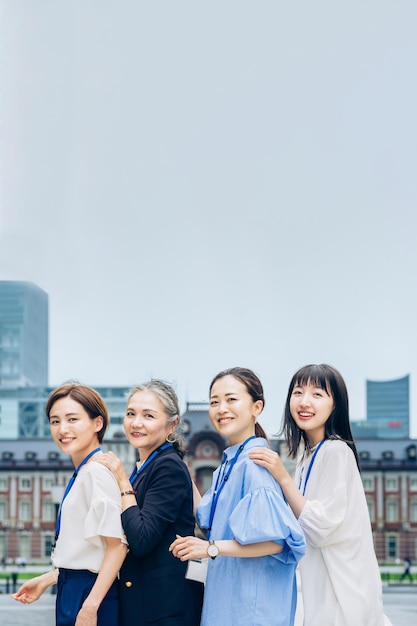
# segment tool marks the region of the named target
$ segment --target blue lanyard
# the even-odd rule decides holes
[[[208,540],[210,537],[214,515],[221,492],[229,478],[233,468],[237,461],[239,456],[248,442],[257,436],[253,435],[246,439],[239,447],[234,456],[226,474],[226,467],[228,462],[226,454],[224,456],[217,476],[211,504],[209,520],[209,526],[206,535]]]
[[[310,461],[307,471],[303,489],[302,493],[303,497],[305,494],[307,483],[309,479],[312,468],[317,454],[319,450],[322,445],[326,440],[326,438],[324,438],[317,446]],[[301,490],[302,475],[301,471],[298,488]]]
[[[82,461],[78,466],[74,472],[67,485],[61,502],[57,518],[56,527],[55,540],[54,544],[55,546],[59,535],[61,523],[61,518],[62,506],[64,501],[68,495],[82,466],[95,454],[98,452],[101,452],[101,448],[99,447],[89,453]]]
[[[152,452],[152,453],[143,463],[139,468],[135,467],[131,474],[129,479],[131,484],[133,485],[138,476],[153,459],[161,452],[169,447],[172,447],[173,443],[167,442]]]

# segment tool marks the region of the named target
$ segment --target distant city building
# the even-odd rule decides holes
[[[211,485],[213,471],[217,468],[220,463],[223,451],[228,445],[227,441],[212,428],[208,413],[208,403],[187,403],[186,410],[182,417],[182,430],[187,446],[187,450],[185,460],[189,468],[192,477],[200,492],[205,493]]]
[[[0,388],[36,386],[48,385],[48,295],[41,289],[30,282],[8,281],[0,281]]]
[[[367,394],[367,421],[378,425],[383,428],[387,429],[392,436],[398,436],[399,431],[408,436],[410,419],[409,412],[409,385],[410,377],[408,375],[399,379],[384,381],[373,381],[367,380],[366,384]]]
[[[404,560],[408,555],[414,561],[417,557],[417,441],[406,438],[399,440],[384,441],[380,439],[356,441],[360,462],[362,479],[368,504],[368,508],[373,530],[375,550],[379,561],[393,562],[398,559]]]
[[[409,436],[410,428],[410,375],[398,379],[386,381],[366,381],[366,393],[367,413],[366,420],[360,421],[352,421],[352,431],[355,438],[403,439]]]

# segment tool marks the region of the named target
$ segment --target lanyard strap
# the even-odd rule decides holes
[[[95,454],[98,452],[101,452],[101,448],[99,447],[92,451],[83,459],[74,472],[67,485],[61,502],[57,518],[56,526],[55,541],[55,545],[57,541],[59,535],[61,523],[61,518],[62,506],[64,501],[68,495],[82,466]]]
[[[305,494],[306,488],[314,462],[318,452],[323,443],[325,442],[326,438],[325,438],[321,440],[321,441],[317,446],[310,461],[307,471],[303,489],[302,493],[303,497]],[[299,482],[299,486],[298,487],[300,491],[301,489],[302,476],[302,472],[301,471]]]
[[[139,468],[135,467],[133,470],[129,479],[131,484],[133,485],[138,476],[153,459],[161,452],[169,447],[172,447],[173,444],[171,442],[167,442],[152,452],[152,453],[143,463]]]
[[[214,516],[220,494],[229,478],[233,468],[237,461],[239,456],[248,442],[257,436],[253,435],[246,439],[239,447],[230,463],[229,469],[226,474],[226,468],[228,461],[225,453],[217,476],[211,504],[209,520],[209,526],[206,535],[208,540],[210,537]]]

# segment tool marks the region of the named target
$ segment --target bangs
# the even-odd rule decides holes
[[[309,365],[302,368],[294,375],[292,389],[296,386],[304,386],[311,385],[315,387],[323,389],[328,395],[332,395],[331,390],[331,386],[328,373],[322,365]]]

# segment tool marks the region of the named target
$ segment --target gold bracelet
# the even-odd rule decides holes
[[[137,491],[133,490],[128,490],[121,492],[121,496],[128,495],[136,495],[137,493]]]

